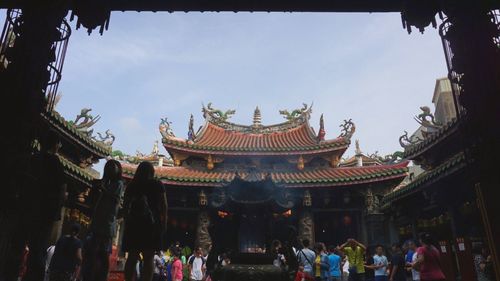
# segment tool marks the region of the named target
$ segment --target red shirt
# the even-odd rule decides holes
[[[417,256],[424,256],[424,260],[420,267],[420,278],[423,280],[444,280],[445,278],[440,266],[440,255],[437,249],[433,246],[429,247],[419,247],[417,250]]]
[[[302,271],[297,271],[297,273],[294,281],[302,281],[303,279],[305,280],[309,280],[311,281],[315,279],[313,278],[308,274]]]

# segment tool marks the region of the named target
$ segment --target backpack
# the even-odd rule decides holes
[[[156,221],[152,211],[149,204],[147,197],[144,195],[143,196],[137,197],[132,199],[130,206],[129,219],[130,219],[137,222],[146,222],[146,223],[151,225],[155,223]]]

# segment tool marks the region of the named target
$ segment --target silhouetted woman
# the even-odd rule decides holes
[[[124,188],[122,180],[122,168],[120,163],[115,160],[108,160],[105,166],[102,180],[94,187],[98,194],[98,200],[96,204],[90,229],[91,233],[85,248],[83,269],[82,276],[84,281],[106,281],[109,268],[109,255],[111,251],[112,239],[116,234],[117,225],[116,218],[123,198]]]
[[[163,249],[162,241],[162,237],[166,227],[167,213],[167,200],[162,183],[154,179],[154,168],[152,164],[148,162],[141,162],[137,169],[134,178],[127,187],[125,193],[124,205],[125,211],[125,223],[124,234],[122,244],[122,250],[129,253],[125,266],[125,277],[126,281],[131,281],[134,277],[136,264],[141,252],[144,258],[144,263],[141,281],[151,281],[153,276],[154,264],[154,252]]]

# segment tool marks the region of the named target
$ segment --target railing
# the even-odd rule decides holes
[[[54,41],[51,49],[52,55],[52,60],[47,67],[50,76],[46,89],[42,92],[46,99],[46,110],[52,111],[56,101],[58,87],[62,76],[62,71],[68,43],[71,33],[71,29],[66,20],[63,20],[61,26],[57,28],[58,34],[58,38]],[[10,63],[9,58],[9,49],[14,48],[16,39],[21,36],[20,32],[20,28],[23,23],[22,13],[20,9],[11,9],[7,11],[7,15],[0,39],[0,68],[6,69]]]

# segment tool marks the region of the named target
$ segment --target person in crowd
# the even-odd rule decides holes
[[[153,281],[160,281],[164,265],[160,256],[161,255],[159,251],[156,251],[154,255],[154,262]]]
[[[406,264],[412,263],[412,259],[415,252],[415,251],[411,249],[410,244],[415,241],[411,240],[409,240],[405,241],[403,245],[403,251],[404,255],[405,263]],[[406,275],[407,279],[405,280],[412,280],[412,277],[411,270],[406,270]]]
[[[386,281],[388,280],[387,273],[387,268],[389,264],[387,258],[384,254],[384,249],[382,245],[377,245],[375,249],[375,254],[373,257],[373,264],[371,267],[372,270],[374,270],[374,280],[377,281]]]
[[[483,247],[476,248],[474,251],[474,264],[476,272],[477,280],[480,281],[490,281],[494,280],[492,275],[493,271],[491,257],[487,248],[483,246]]]
[[[315,280],[320,281],[328,280],[329,274],[329,266],[330,268],[328,257],[324,243],[318,242],[317,244],[316,242],[314,249],[315,249],[316,257],[314,266]]]
[[[173,259],[171,272],[172,280],[175,281],[182,281],[183,279],[183,265],[181,260],[180,259],[180,251],[176,248],[174,248],[173,253]]]
[[[342,260],[340,256],[339,254],[338,256],[338,251],[335,246],[331,245],[329,248],[328,262],[329,264],[329,281],[341,281],[342,274],[341,270],[342,266]]]
[[[374,263],[374,256],[370,248],[367,248],[365,252],[365,281],[374,281],[375,279],[375,271],[376,267]]]
[[[46,252],[45,265],[45,276],[44,281],[49,281],[49,269],[50,265],[55,249],[55,245],[51,245],[47,250]]]
[[[203,256],[203,252],[201,247],[197,247],[194,252],[192,256],[188,259],[188,269],[190,281],[200,281],[204,280],[205,276],[206,268],[206,261],[204,257]]]
[[[389,279],[391,281],[406,281],[406,276],[405,265],[406,265],[402,250],[400,245],[396,243],[397,244],[393,244],[392,249],[393,257],[392,255],[391,265],[391,269]]]
[[[167,200],[164,188],[162,183],[154,179],[154,166],[150,163],[145,161],[139,164],[134,177],[126,189],[124,201],[124,212],[125,224],[122,245],[123,251],[128,252],[128,257],[125,266],[125,277],[126,281],[132,281],[134,277],[134,267],[139,257],[139,253],[143,254],[144,261],[142,277],[142,281],[151,281],[153,277],[154,261],[154,252],[163,249],[162,237],[166,229],[167,213]]]
[[[112,239],[116,234],[117,225],[116,218],[123,200],[124,186],[122,180],[122,168],[120,163],[115,160],[108,160],[104,167],[103,179],[96,185],[94,189],[97,193],[97,200],[93,214],[93,218],[90,227],[90,235],[87,241],[84,254],[84,262],[82,268],[82,277],[83,281],[107,281],[109,266],[109,255],[111,251]]]
[[[311,275],[305,272],[305,268],[304,265],[300,264],[299,265],[295,277],[294,281],[312,281],[315,279]]]
[[[349,260],[347,256],[348,255],[343,255],[342,272],[342,281],[348,281],[349,279],[349,271],[350,267]]]
[[[316,255],[315,252],[310,249],[309,250],[310,245],[310,241],[308,239],[304,239],[302,242],[303,248],[297,251],[297,257],[298,263],[303,265],[305,274],[307,274],[312,277],[314,277],[315,276],[314,271],[314,264],[316,259]]]
[[[80,226],[77,224],[73,224],[70,228],[70,234],[61,237],[56,243],[55,250],[50,263],[49,270],[49,281],[72,281],[76,279],[79,274],[79,270],[82,260],[82,243],[77,234],[80,232]]]
[[[274,240],[271,244],[271,254],[274,256],[273,265],[282,269],[285,269],[286,267],[286,261],[285,256],[283,253],[282,245],[280,241],[278,240]]]
[[[26,263],[26,270],[23,280],[28,281],[39,281],[44,279],[45,271],[45,256],[54,223],[61,220],[61,212],[66,195],[66,189],[64,169],[59,159],[58,153],[62,145],[56,133],[50,131],[41,141],[41,151],[31,156],[28,167],[22,167],[22,174],[18,175],[20,182],[18,202],[20,208],[19,225],[16,230],[10,245],[11,251],[10,258],[7,262],[6,267],[7,271],[5,275],[5,280],[17,280],[24,250],[27,244],[30,251]]]
[[[427,233],[422,233],[420,236],[420,243],[422,246],[417,249],[417,259],[412,267],[420,271],[420,281],[439,281],[446,280],[443,272],[440,265],[440,257],[439,252],[436,247],[432,245],[433,240],[431,235]]]
[[[366,246],[352,238],[349,238],[345,243],[340,246],[340,249],[347,255],[349,262],[350,267],[349,268],[349,280],[354,281],[360,281],[364,280],[364,275],[365,271],[364,264],[364,257],[366,249]]]
[[[411,273],[412,281],[420,281],[420,275],[419,271],[414,268],[413,267],[417,260],[417,246],[415,242],[416,241],[410,240],[409,243],[409,251],[412,251],[413,253],[412,260],[409,262],[407,262],[407,267],[410,269]]]

